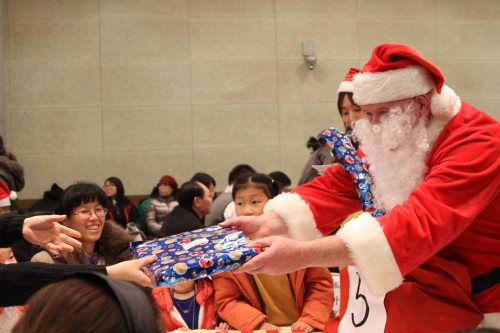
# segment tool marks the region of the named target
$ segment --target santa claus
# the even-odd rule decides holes
[[[438,68],[409,46],[397,44],[384,44],[375,48],[370,59],[353,81],[353,101],[362,108],[366,117],[355,124],[353,133],[361,143],[361,148],[370,166],[371,185],[377,207],[387,213],[377,219],[366,212],[344,224],[345,219],[362,208],[350,175],[339,165],[329,168],[324,175],[268,202],[265,214],[258,217],[241,217],[226,221],[222,225],[236,227],[255,240],[250,246],[267,246],[267,250],[241,267],[239,272],[278,274],[314,266],[341,266],[341,317],[337,320],[332,320],[324,331],[331,332],[450,332],[479,326],[500,328],[500,125],[496,120],[463,101],[444,82],[444,76]],[[342,226],[334,236],[325,237]]]

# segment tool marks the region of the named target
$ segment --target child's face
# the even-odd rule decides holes
[[[0,263],[3,264],[12,264],[17,263],[17,261],[14,256],[13,252],[11,248],[0,248]]]
[[[237,216],[258,216],[263,214],[264,207],[269,199],[266,194],[264,190],[258,187],[251,185],[240,189],[236,193],[234,201],[235,203],[235,210]]]
[[[185,282],[174,285],[171,288],[176,292],[180,294],[184,294],[189,292],[193,290],[194,289],[195,281],[191,280],[186,282]]]

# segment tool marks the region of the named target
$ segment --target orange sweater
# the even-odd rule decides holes
[[[268,317],[262,311],[258,295],[251,282],[246,274],[233,274],[231,271],[213,275],[213,282],[215,289],[215,300],[218,315],[231,326],[239,330],[245,329],[254,330]],[[331,275],[326,268],[309,268],[288,274],[295,298],[295,305],[300,316],[298,320],[306,323],[318,330],[323,330],[325,324],[332,314],[333,300],[333,288]]]

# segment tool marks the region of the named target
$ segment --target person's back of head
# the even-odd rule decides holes
[[[64,190],[56,183],[53,183],[51,186],[50,190],[44,192],[43,197],[45,199],[56,201],[59,201],[61,197]]]
[[[215,190],[216,182],[214,178],[210,175],[206,173],[202,172],[196,172],[191,179],[191,181],[196,181],[201,183],[208,188],[211,196],[213,199],[215,196]]]
[[[97,185],[93,183],[83,182],[79,182],[70,186],[63,191],[58,207],[56,209],[56,213],[69,216],[73,213],[73,209],[81,205],[82,203],[97,202],[103,207],[107,207],[108,199],[103,189]]]
[[[192,176],[191,181],[197,181],[203,184],[208,188],[211,186],[215,187],[216,186],[216,182],[214,178],[210,175],[206,173],[202,172],[197,172]]]
[[[104,275],[92,273],[81,273],[70,277],[62,281],[51,284],[41,289],[29,299],[27,309],[12,331],[14,333],[36,333],[40,332],[51,333],[84,333],[89,332],[112,333],[118,332],[131,333],[154,333],[165,332],[162,320],[152,302],[151,296],[147,294],[145,290],[129,282],[112,279]]]
[[[247,164],[238,164],[231,170],[228,176],[228,184],[231,185],[235,182],[238,178],[248,174],[254,173],[256,172],[253,167]]]
[[[42,215],[50,214],[54,214],[55,211],[58,205],[64,190],[56,183],[53,183],[50,189],[43,193],[43,198],[37,201],[25,211],[29,213],[34,213]]]
[[[322,146],[326,144],[325,140],[322,137],[320,133],[317,137],[315,137],[311,136],[306,143],[306,147],[312,149],[313,152],[320,148]]]
[[[204,191],[198,182],[194,181],[189,181],[182,184],[177,193],[177,200],[180,206],[187,208],[192,208],[195,197],[201,197],[204,195]]]
[[[291,179],[284,173],[280,171],[274,171],[270,173],[269,174],[269,175],[277,184],[279,188],[279,192],[287,192],[289,191],[288,187],[291,186]]]

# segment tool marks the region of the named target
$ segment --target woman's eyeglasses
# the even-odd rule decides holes
[[[82,210],[78,212],[74,212],[73,215],[76,215],[83,219],[90,219],[91,215],[94,214],[98,217],[105,217],[107,213],[107,209],[103,208],[99,208],[93,211],[83,210]]]

